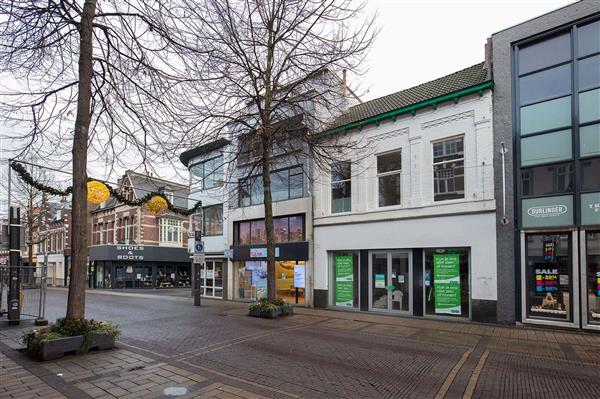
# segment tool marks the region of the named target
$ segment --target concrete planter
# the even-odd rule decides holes
[[[280,307],[277,307],[277,308],[270,311],[263,311],[262,312],[260,308],[255,308],[249,311],[249,316],[256,317],[272,319],[274,319],[282,315],[282,311]]]
[[[82,336],[65,337],[47,341],[43,341],[41,344],[40,350],[36,357],[41,361],[54,360],[59,359],[69,354],[85,353],[85,352],[93,350],[103,350],[112,349],[114,346],[114,339],[112,335],[104,333],[94,333],[93,336],[92,342],[89,348],[83,348],[84,337]]]

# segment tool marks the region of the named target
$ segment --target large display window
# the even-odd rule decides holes
[[[458,317],[469,317],[470,305],[469,260],[469,248],[438,248],[425,250],[425,266],[424,275],[425,305],[426,315]]]
[[[330,305],[348,308],[359,308],[359,256],[358,252],[350,252],[342,251],[331,253],[331,273],[332,289],[330,299]]]
[[[587,283],[586,296],[582,299],[587,301],[587,319],[589,324],[600,325],[600,231],[586,232],[586,276]]]
[[[235,299],[244,300],[256,300],[267,296],[267,261],[244,261],[242,262],[234,262],[235,275],[234,280],[234,291]],[[276,284],[276,297],[281,298],[293,304],[305,304],[306,282],[306,266],[304,261],[275,261]]]
[[[525,235],[525,278],[526,312],[528,318],[537,318],[566,321],[572,321],[573,315],[572,268],[572,240],[570,232],[560,233],[534,233]]]

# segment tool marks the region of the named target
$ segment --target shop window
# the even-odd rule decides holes
[[[177,266],[177,277],[176,281],[178,287],[191,287],[191,275],[190,266],[183,266],[179,265],[181,266]]]
[[[528,168],[522,170],[522,196],[538,196],[552,194],[571,192],[573,189],[573,168],[571,163],[566,164],[561,164]]]
[[[579,67],[579,91],[583,91],[595,88],[600,87],[600,54],[595,56],[580,60],[578,63]]]
[[[600,324],[600,232],[586,232],[586,253],[587,283],[586,287],[587,297],[588,322],[594,324]]]
[[[433,160],[434,182],[434,201],[439,201],[464,198],[464,136],[457,138],[453,138],[433,143]]]
[[[563,127],[567,127],[571,125],[571,96],[567,96],[562,98],[557,99],[523,107],[520,110],[520,125],[521,135],[526,135],[532,133]]]
[[[277,218],[273,220],[275,236],[275,242],[287,242],[289,235],[289,218]]]
[[[401,150],[377,156],[378,199],[379,207],[392,206],[401,204]]]
[[[176,266],[172,265],[166,265],[164,266],[158,266],[157,271],[156,284],[157,288],[171,288],[176,286]]]
[[[290,242],[298,242],[304,240],[304,220],[303,216],[290,216],[289,219],[290,232],[289,239]]]
[[[470,300],[469,281],[469,250],[465,248],[440,248],[425,250],[425,271],[424,282],[426,315],[433,315],[459,317],[469,317]]]
[[[331,257],[333,263],[331,268],[333,277],[331,280],[333,284],[332,296],[330,299],[330,303],[335,306],[351,308],[359,308],[359,257],[357,252],[332,252]]]
[[[159,221],[159,241],[161,245],[181,246],[183,241],[182,237],[183,229],[182,225],[182,221],[174,219],[168,218],[161,218]]]
[[[246,261],[244,262],[234,262],[234,295],[235,299],[244,300],[253,300],[267,296],[267,264],[263,261]]]
[[[305,265],[303,261],[275,261],[276,279],[276,294],[278,298],[282,298],[288,302],[294,304],[305,304]]]
[[[598,89],[592,90],[580,93],[579,96],[579,109],[580,123],[592,122],[593,121],[600,120],[600,88]]]
[[[525,263],[526,293],[526,307],[527,317],[570,321],[572,316],[571,263],[571,233],[555,233],[553,234],[526,234],[526,259]]]
[[[190,169],[192,180],[192,189],[196,188],[205,190],[217,187],[221,187],[224,183],[223,168],[223,156],[219,156],[194,165]]]
[[[580,57],[592,54],[600,51],[600,21],[597,21],[578,27],[578,52]]]
[[[521,105],[536,103],[542,101],[567,95],[571,93],[571,64],[567,64],[525,76],[519,79],[519,97]]]
[[[527,166],[548,163],[564,160],[571,159],[572,155],[572,149],[571,130],[564,130],[557,132],[549,133],[521,139],[521,166]]]
[[[580,154],[582,157],[594,155],[600,155],[600,124],[595,124],[582,127],[581,126],[579,130],[580,136]]]
[[[566,33],[561,35],[522,47],[519,50],[518,56],[519,64],[519,73],[520,75],[561,63],[569,60],[571,57],[570,33]]]
[[[581,160],[581,191],[589,191],[600,190],[600,158],[593,159]]]
[[[347,161],[340,162],[333,166],[331,170],[331,196],[332,200],[331,209],[331,213],[350,212],[351,210],[351,163]]]
[[[203,208],[203,235],[208,236],[214,236],[223,234],[223,209],[222,205],[218,205],[214,206]]]

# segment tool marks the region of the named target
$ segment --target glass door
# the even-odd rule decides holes
[[[201,287],[203,296],[221,298],[223,297],[223,260],[207,260],[201,271]]]
[[[369,300],[370,310],[392,312],[410,312],[411,308],[410,288],[411,282],[411,265],[409,252],[371,252],[369,262]]]

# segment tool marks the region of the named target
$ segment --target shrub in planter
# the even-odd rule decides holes
[[[22,340],[26,347],[26,353],[33,357],[43,360],[57,359],[61,357],[66,353],[74,353],[86,352],[92,349],[104,350],[114,348],[114,341],[120,336],[121,332],[119,327],[108,322],[82,319],[68,320],[61,318],[47,328],[31,330],[23,335]]]
[[[283,299],[279,298],[275,300],[274,299],[273,303],[281,308],[281,312],[282,316],[290,315],[293,314],[293,308],[291,304]]]
[[[287,315],[292,314],[292,307],[289,303],[282,299],[278,299],[271,301],[265,298],[263,298],[249,305],[249,315],[255,317],[269,318],[273,319],[281,315],[283,316]]]

